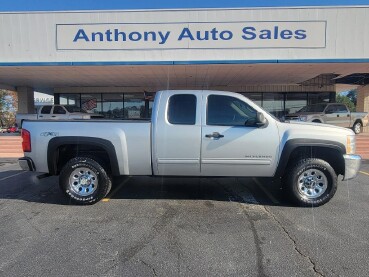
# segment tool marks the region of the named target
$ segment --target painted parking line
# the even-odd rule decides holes
[[[126,179],[115,188],[109,195],[102,199],[102,202],[109,202],[110,200],[122,187],[124,185],[132,178],[129,177]]]
[[[5,177],[1,179],[0,180],[1,181],[3,181],[19,175],[26,173],[28,171],[21,171],[23,172],[19,172],[15,174]]]
[[[368,172],[360,171],[358,171],[362,174],[367,175],[369,176],[369,173]]]
[[[264,187],[258,179],[254,178],[252,178],[253,180],[264,193],[274,204],[280,204],[280,202],[266,189]]]

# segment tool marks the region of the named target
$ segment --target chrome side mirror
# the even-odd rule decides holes
[[[260,112],[257,112],[256,117],[256,124],[259,128],[260,127],[265,125],[267,121],[265,117],[264,118],[264,114]]]

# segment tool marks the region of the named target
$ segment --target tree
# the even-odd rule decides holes
[[[14,124],[15,122],[15,115],[17,110],[18,104],[18,98],[16,92],[5,90],[0,89],[0,124],[3,126],[10,126]]]
[[[348,107],[351,112],[352,112],[356,111],[356,107],[354,103],[349,97],[344,95],[340,95],[338,94],[336,98],[336,102],[344,104]]]
[[[350,100],[350,101],[354,103],[355,107],[357,104],[357,91],[358,90],[354,89],[349,91],[348,92],[346,95]]]

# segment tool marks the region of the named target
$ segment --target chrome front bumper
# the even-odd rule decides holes
[[[18,162],[20,166],[23,169],[21,170],[31,171],[35,171],[35,166],[31,158],[25,157],[18,159]]]
[[[345,162],[345,172],[343,180],[347,180],[352,179],[356,177],[359,171],[361,164],[361,156],[357,155],[350,155],[346,154],[344,155],[343,155]]]

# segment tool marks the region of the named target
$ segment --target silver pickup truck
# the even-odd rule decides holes
[[[59,183],[63,192],[76,203],[92,204],[106,196],[111,188],[111,176],[132,175],[167,176],[212,176],[272,177],[281,179],[287,195],[300,206],[319,206],[329,201],[336,192],[338,175],[343,175],[344,180],[354,178],[359,170],[361,158],[355,154],[355,136],[352,130],[338,127],[319,124],[295,122],[283,123],[240,94],[228,92],[182,90],[184,91],[161,91],[156,93],[151,121],[110,121],[106,120],[86,121],[25,121],[22,130],[24,157],[18,161],[24,170],[37,171],[59,176]]]
[[[361,132],[363,127],[367,126],[368,122],[368,113],[364,112],[350,112],[346,105],[339,103],[320,103],[306,106],[301,109],[295,113],[292,113],[285,116],[284,120],[295,120],[307,122],[312,122],[329,124],[342,127],[352,128],[355,133],[358,134]]]

